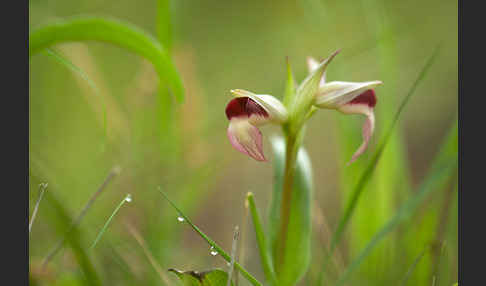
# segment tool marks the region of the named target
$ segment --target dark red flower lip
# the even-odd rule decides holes
[[[375,106],[377,102],[377,98],[374,89],[368,89],[349,102],[349,104],[364,104],[371,108],[375,107]]]
[[[270,116],[267,111],[255,101],[248,97],[238,97],[232,99],[228,104],[225,111],[227,118],[230,120],[235,117],[248,117],[248,118],[252,115],[256,115],[265,117],[266,118]]]

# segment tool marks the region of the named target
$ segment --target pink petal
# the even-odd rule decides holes
[[[374,120],[375,122],[373,110],[372,112],[372,109],[368,114],[366,119],[362,127],[362,133],[363,141],[361,145],[354,154],[353,153],[351,160],[346,164],[348,165],[352,163],[360,156],[365,152],[369,144],[369,142],[374,130]]]
[[[253,158],[258,161],[266,161],[264,156],[263,151],[262,135],[259,129],[248,122],[247,118],[233,118],[230,122],[227,132],[228,137],[233,147],[242,153],[247,155]]]
[[[351,159],[347,164],[348,165],[352,163],[360,156],[365,152],[369,144],[369,142],[374,130],[375,121],[374,114],[374,107],[377,103],[377,99],[375,93],[373,89],[369,89],[364,92],[346,104],[340,107],[339,110],[340,111],[347,114],[362,114],[367,117],[362,127],[362,132],[363,142],[361,145],[353,155]]]

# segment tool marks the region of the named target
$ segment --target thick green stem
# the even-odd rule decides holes
[[[292,132],[288,132],[286,138],[286,150],[285,163],[284,180],[282,193],[281,216],[280,214],[281,222],[279,236],[277,242],[276,264],[277,272],[284,262],[286,242],[291,209],[291,203],[293,184],[294,181],[295,165],[297,154],[299,147],[298,138],[298,134]]]

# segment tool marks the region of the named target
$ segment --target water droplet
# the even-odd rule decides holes
[[[177,219],[179,222],[184,222],[185,219],[184,218],[179,216]]]
[[[132,198],[130,194],[128,194],[125,199],[126,202],[131,202],[132,200]]]
[[[215,256],[219,253],[215,250],[214,251],[214,246],[211,246],[210,250],[210,254],[213,256]]]

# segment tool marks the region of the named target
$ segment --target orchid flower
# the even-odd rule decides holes
[[[296,89],[289,64],[286,92],[284,99],[285,105],[272,95],[258,94],[239,89],[230,91],[236,97],[230,101],[226,108],[226,115],[230,122],[227,133],[232,146],[239,151],[259,161],[266,161],[263,153],[262,140],[262,135],[258,127],[267,123],[274,123],[282,125],[290,134],[286,135],[295,139],[308,118],[317,108],[334,109],[346,114],[361,114],[366,116],[362,131],[363,143],[352,156],[349,164],[355,161],[367,148],[374,129],[375,122],[374,109],[377,101],[374,88],[383,83],[379,81],[359,82],[346,82],[338,81],[326,82],[326,67],[339,52],[339,49],[324,60],[319,62],[310,57],[307,60],[309,75]]]
[[[319,85],[319,89],[315,96],[314,106],[327,109],[334,109],[346,114],[361,114],[366,116],[366,120],[363,125],[362,130],[363,142],[354,154],[348,164],[354,162],[360,155],[364,153],[368,146],[369,142],[374,130],[375,121],[374,114],[374,108],[377,101],[374,88],[383,83],[380,81],[358,82],[351,82],[333,81],[326,84],[325,73],[322,74]],[[311,73],[318,67],[319,63],[311,57],[307,59],[308,68]]]
[[[227,133],[229,139],[233,147],[242,153],[247,155],[258,161],[266,161],[263,152],[262,134],[257,127],[269,123],[283,124],[287,120],[288,116],[287,110],[283,104],[276,98],[270,95],[260,94],[255,94],[245,90],[238,89],[230,91],[235,97],[228,104],[226,108],[226,116],[230,121]]]

